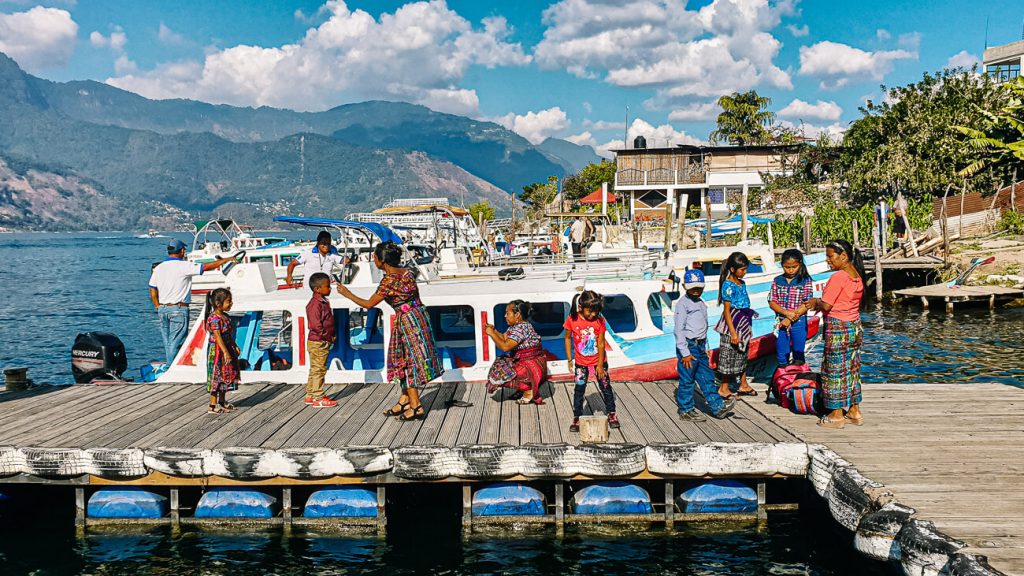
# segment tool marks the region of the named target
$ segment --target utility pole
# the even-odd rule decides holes
[[[628,114],[629,108],[627,104],[625,110],[625,117],[624,138],[624,142],[623,149],[628,149],[628,128],[629,124],[628,119]]]

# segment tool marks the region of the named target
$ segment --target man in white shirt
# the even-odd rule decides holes
[[[585,242],[586,237],[587,225],[580,216],[577,216],[570,228],[570,236],[573,255],[574,260],[578,260],[581,256],[583,243]]]
[[[299,254],[297,258],[292,260],[288,266],[285,282],[287,284],[293,284],[293,271],[299,264],[303,264],[303,285],[307,287],[309,280],[314,273],[321,272],[330,276],[336,266],[343,266],[347,263],[345,258],[339,254],[333,244],[330,232],[322,231],[318,234],[316,245],[311,251]]]
[[[149,292],[151,301],[158,314],[160,330],[164,345],[167,364],[172,363],[186,336],[189,317],[189,305],[191,301],[192,277],[217,268],[226,263],[233,261],[233,257],[224,258],[201,264],[186,261],[186,245],[178,239],[172,239],[167,246],[168,258],[153,269],[149,283]]]

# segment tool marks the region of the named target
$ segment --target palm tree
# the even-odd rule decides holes
[[[972,176],[986,168],[991,168],[997,171],[1008,171],[1012,168],[1024,168],[1024,76],[1019,76],[1014,80],[1003,85],[1009,90],[1010,98],[1004,107],[997,113],[981,110],[986,119],[985,126],[981,130],[963,126],[955,126],[956,130],[967,136],[966,145],[980,152],[981,156],[959,172],[960,176]]]
[[[760,96],[756,91],[752,90],[744,93],[733,92],[733,94],[720,97],[717,103],[723,109],[717,118],[717,128],[708,136],[711,142],[727,141],[739,145],[754,144],[766,142],[772,138],[768,129],[776,116],[766,108],[772,103],[770,97]]]

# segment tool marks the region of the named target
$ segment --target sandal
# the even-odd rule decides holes
[[[236,406],[229,402],[227,402],[220,404],[220,408],[221,407],[223,412],[232,412],[236,410]]]
[[[413,409],[412,408],[413,416],[407,416],[404,412],[398,416],[398,420],[405,422],[405,421],[420,420],[424,420],[426,416],[426,412],[422,404]]]
[[[397,417],[403,414],[409,406],[408,402],[405,403],[399,402],[397,406],[383,412],[383,415],[390,417]]]
[[[834,429],[842,429],[845,425],[846,421],[845,418],[840,420],[832,420],[827,416],[822,416],[817,423],[817,426],[825,428]]]
[[[751,390],[739,390],[737,393],[738,396],[747,396],[754,397],[758,396],[758,392],[753,389],[749,389]]]
[[[220,414],[226,412],[222,407],[215,404],[210,404],[207,411],[208,414]]]
[[[521,395],[515,402],[519,405],[528,405],[534,402],[534,397],[526,397],[525,395]]]
[[[864,420],[862,416],[855,418],[844,414],[844,419],[846,423],[856,426],[863,426]]]

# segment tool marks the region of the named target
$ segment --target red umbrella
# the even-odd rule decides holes
[[[587,204],[602,204],[602,189],[598,188],[593,192],[580,200],[580,203]],[[607,203],[614,203],[618,201],[617,197],[612,192],[608,192],[607,197]]]

